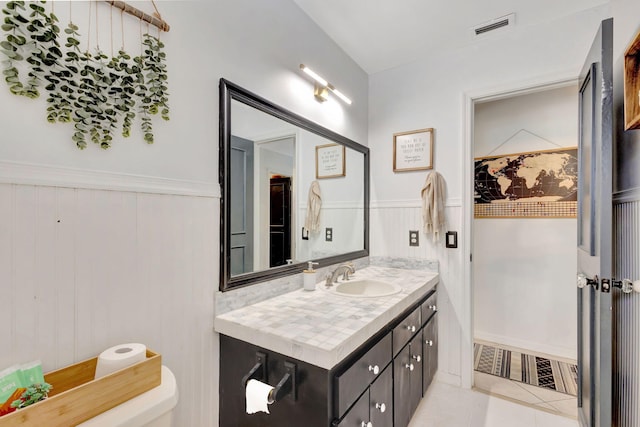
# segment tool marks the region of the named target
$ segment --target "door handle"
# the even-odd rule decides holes
[[[579,273],[577,276],[577,287],[579,288],[583,288],[586,286],[593,286],[597,291],[599,287],[599,279],[597,275],[592,279],[588,277],[583,273]]]
[[[611,281],[613,287],[617,287],[621,289],[623,293],[628,294],[633,292],[640,293],[640,280],[633,281],[629,279],[624,279],[620,281],[616,280]]]

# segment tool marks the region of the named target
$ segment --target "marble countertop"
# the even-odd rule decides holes
[[[323,281],[317,285],[315,291],[297,290],[245,307],[216,316],[214,326],[217,332],[326,369],[331,369],[362,344],[434,287],[438,281],[438,274],[430,271],[400,269],[375,266],[369,266],[356,272],[352,279],[369,278],[399,285],[403,289],[398,294],[382,297],[351,297],[339,295],[326,290]]]

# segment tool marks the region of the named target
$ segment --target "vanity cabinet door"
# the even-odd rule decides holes
[[[423,371],[422,366],[422,334],[417,334],[401,351],[394,360],[394,427],[406,427],[408,424],[422,397],[422,375]]]
[[[359,427],[366,426],[370,422],[369,413],[369,405],[370,401],[369,396],[369,391],[367,390],[356,402],[353,406],[336,427]],[[301,425],[304,425],[301,419]],[[372,427],[376,425],[372,423]]]
[[[436,374],[438,365],[438,317],[436,313],[428,322],[424,327],[423,332],[423,352],[424,356],[423,367],[423,394],[425,393]]]
[[[389,365],[370,387],[370,410],[369,408],[370,417],[373,427],[391,427],[393,424],[393,378],[392,374],[393,369]]]
[[[393,351],[394,357],[400,351],[419,330],[421,325],[421,308],[419,306],[402,320],[393,330]]]
[[[425,324],[437,311],[437,293],[435,290],[427,299],[426,301],[421,304],[421,310],[422,324]]]
[[[337,385],[336,389],[337,415],[340,418],[344,413],[353,403],[356,399],[377,377],[391,361],[392,341],[391,334],[387,334],[377,343],[361,357],[354,361],[355,362],[341,374],[336,377]]]

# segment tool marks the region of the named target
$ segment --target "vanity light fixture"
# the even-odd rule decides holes
[[[305,73],[314,79],[314,96],[318,102],[323,102],[327,101],[328,97],[328,92],[329,90],[335,94],[336,96],[349,105],[351,105],[352,101],[340,91],[333,86],[333,85],[309,68],[304,65],[305,64],[300,64],[300,69]]]

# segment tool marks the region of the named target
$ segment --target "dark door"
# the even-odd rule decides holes
[[[231,140],[230,165],[229,172],[231,176],[229,201],[231,214],[230,219],[230,270],[231,276],[253,271],[253,204],[254,168],[254,142],[232,135]]]
[[[394,427],[407,427],[419,403],[422,396],[422,334],[418,333],[398,354],[393,362],[394,372]]]
[[[290,204],[291,196],[291,177],[279,177],[270,179],[270,267],[274,267],[287,264],[287,260],[291,259],[291,208]]]
[[[587,57],[580,76],[579,171],[577,268],[578,272],[578,412],[581,426],[606,427],[611,426],[612,362],[612,344],[611,297],[609,284],[600,278],[611,278],[612,258],[612,143],[613,137],[612,70],[613,20],[603,21]]]
[[[437,324],[438,316],[436,312],[424,327],[423,332],[423,394],[425,393],[432,382],[437,371],[438,361],[438,329]]]
[[[338,427],[359,427],[366,426],[369,422],[369,391],[367,390],[358,400],[347,413],[337,426]],[[301,425],[306,424],[301,422]]]
[[[369,410],[371,423],[375,426],[393,426],[393,387],[392,366],[388,366],[380,375],[370,387],[370,406]]]

